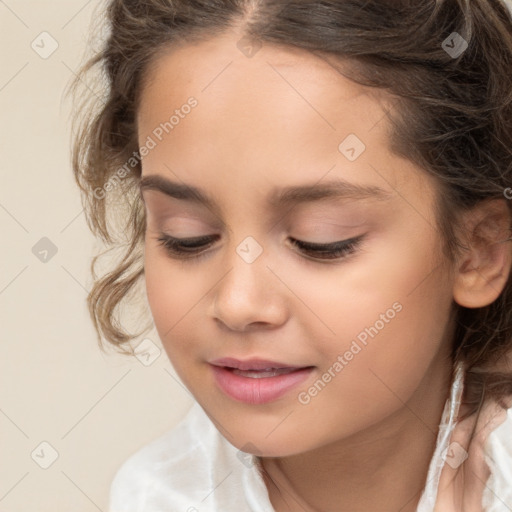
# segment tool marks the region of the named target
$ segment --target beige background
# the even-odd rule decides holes
[[[102,11],[99,0],[0,0],[0,34],[2,50],[0,72],[0,180],[0,227],[3,239],[0,264],[0,512],[94,512],[107,510],[109,486],[115,471],[130,454],[177,423],[191,406],[192,398],[181,386],[164,352],[147,366],[137,359],[100,353],[86,307],[86,291],[90,286],[89,264],[92,256],[99,247],[88,230],[70,167],[70,100],[63,98],[63,92],[83,58],[93,13]],[[45,236],[57,247],[57,254],[34,254],[31,249]],[[40,53],[51,51],[54,38],[59,47],[45,59],[31,47],[32,41]],[[159,344],[156,333],[152,330],[146,337]],[[59,456],[47,469],[41,468],[52,461],[53,449]],[[39,36],[44,31],[52,36]]]

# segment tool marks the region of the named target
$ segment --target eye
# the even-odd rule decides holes
[[[326,260],[333,260],[343,258],[355,252],[366,235],[362,235],[350,239],[324,244],[306,242],[291,238],[290,240],[291,244],[299,248],[301,252],[315,259]]]
[[[290,238],[291,244],[298,248],[303,253],[312,258],[320,260],[331,260],[340,259],[349,255],[355,252],[366,235],[362,235],[354,238],[326,244],[312,243]],[[171,257],[179,259],[189,259],[201,257],[205,254],[204,250],[212,245],[219,236],[203,236],[192,238],[180,239],[161,233],[157,240],[166,250]]]
[[[180,259],[188,259],[201,257],[204,253],[200,251],[212,245],[216,237],[212,236],[203,236],[192,238],[181,239],[172,237],[168,235],[161,233],[157,240],[166,250],[169,254],[172,257]]]

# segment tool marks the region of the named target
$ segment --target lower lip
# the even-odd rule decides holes
[[[261,404],[273,401],[281,397],[287,392],[308,378],[313,370],[312,367],[296,370],[290,373],[272,377],[252,378],[235,374],[231,371],[223,367],[212,365],[213,372],[216,383],[224,393],[235,400],[250,404]]]

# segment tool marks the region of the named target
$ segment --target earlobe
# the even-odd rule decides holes
[[[467,249],[462,252],[457,261],[456,274],[453,293],[454,299],[459,305],[469,308],[477,308],[484,307],[494,302],[500,295],[505,287],[511,271],[512,259],[512,235],[510,213],[506,201],[500,199],[483,201],[467,214],[464,231],[467,235],[465,242]]]

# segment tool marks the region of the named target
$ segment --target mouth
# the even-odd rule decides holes
[[[210,362],[216,384],[224,394],[237,401],[252,404],[262,404],[276,400],[308,378],[315,366],[292,366],[282,363],[268,360],[254,359],[243,361],[231,358],[216,359]]]
[[[241,370],[236,368],[232,368],[226,367],[227,370],[232,372],[233,374],[248,378],[264,378],[275,377],[279,375],[284,375],[295,371],[301,368],[268,368],[260,370]]]

